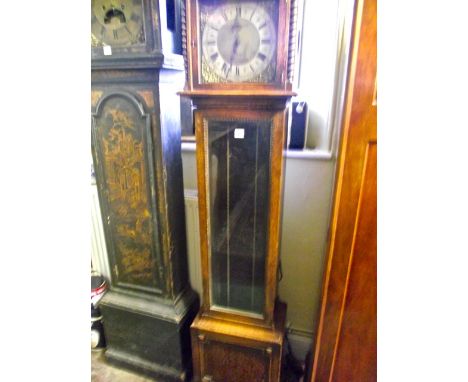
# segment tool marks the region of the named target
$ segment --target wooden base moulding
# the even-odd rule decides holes
[[[216,318],[208,317],[199,314],[191,325],[192,352],[193,358],[194,382],[238,382],[242,381],[257,382],[280,382],[281,358],[285,333],[286,304],[278,301],[276,306],[274,326],[272,328],[262,327],[250,324],[237,323]]]

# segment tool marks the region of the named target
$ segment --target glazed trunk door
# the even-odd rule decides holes
[[[322,303],[314,357],[313,371],[310,381],[326,382],[359,381],[371,382],[377,380],[377,141],[376,116],[376,0],[358,0],[356,6],[355,26],[352,58],[347,93],[347,99],[338,167],[334,206],[330,234],[330,244],[323,290]]]
[[[158,224],[156,218],[156,206],[153,152],[150,125],[150,117],[144,113],[143,106],[131,95],[124,93],[115,93],[107,96],[98,103],[93,119],[93,153],[99,187],[99,191],[112,277],[112,286],[161,293],[163,276],[158,236]]]
[[[215,306],[263,315],[265,292],[264,288],[268,235],[268,217],[270,162],[271,121],[240,121],[210,120],[208,130],[209,193],[211,248],[212,301]]]
[[[272,325],[276,294],[281,203],[285,114],[283,110],[247,110],[241,106],[226,110],[199,110],[195,112],[197,143],[197,164],[200,220],[201,254],[203,274],[203,311],[214,317],[233,318],[239,322]]]

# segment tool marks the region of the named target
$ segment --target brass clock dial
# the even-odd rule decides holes
[[[274,76],[276,48],[277,42],[275,25],[271,13],[273,2],[268,3],[242,2],[230,2],[222,5],[202,7],[201,16],[202,23],[201,28],[202,43],[200,55],[201,57],[202,77],[203,82],[270,82]]]
[[[134,45],[145,44],[144,25],[144,21],[142,0],[92,0],[92,14],[91,19],[92,41],[92,46],[99,46],[108,45],[118,47],[124,47]]]

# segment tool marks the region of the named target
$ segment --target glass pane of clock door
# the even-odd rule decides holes
[[[267,253],[270,167],[270,121],[238,121],[214,120],[209,122],[207,129],[208,140],[209,186],[208,184],[210,241],[211,251],[211,283],[212,305],[259,314],[263,313],[264,304],[265,264]]]

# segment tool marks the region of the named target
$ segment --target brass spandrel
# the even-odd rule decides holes
[[[154,101],[153,92],[151,91],[143,91],[139,90],[138,93],[143,99],[148,108],[153,108],[154,106]]]
[[[99,47],[105,45],[93,34],[91,34],[91,46],[94,47]]]
[[[91,93],[91,106],[94,107],[95,107],[97,103],[101,97],[103,93],[102,91],[94,90]]]

